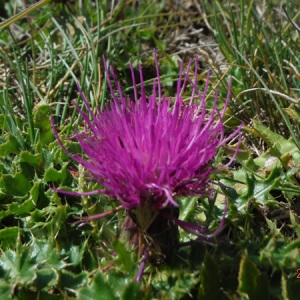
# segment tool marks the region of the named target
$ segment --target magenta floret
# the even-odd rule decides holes
[[[187,68],[187,72],[183,72],[181,64],[176,94],[174,99],[166,97],[162,93],[157,60],[155,56],[157,75],[157,80],[154,81],[152,94],[147,98],[145,90],[142,70],[140,66],[140,99],[138,93],[132,65],[131,67],[134,95],[134,101],[125,98],[112,68],[108,71],[104,58],[106,75],[113,100],[103,111],[98,110],[97,114],[93,113],[85,97],[81,95],[88,113],[84,113],[74,102],[78,111],[85,121],[86,129],[82,132],[76,132],[73,138],[78,140],[88,159],[67,152],[73,159],[84,166],[92,175],[95,180],[106,188],[98,191],[115,197],[125,209],[132,209],[150,200],[152,210],[159,210],[170,206],[179,206],[175,200],[177,196],[200,195],[207,194],[210,190],[209,183],[211,173],[216,171],[210,166],[218,149],[240,133],[241,126],[228,137],[224,137],[224,126],[222,119],[228,104],[231,86],[229,85],[227,100],[221,113],[217,108],[218,93],[216,93],[213,108],[208,111],[205,99],[209,81],[209,75],[202,95],[196,86],[198,62],[196,58],[194,78],[189,78],[191,60]],[[192,84],[193,90],[189,103],[183,100],[183,93],[188,83]],[[111,74],[118,92],[116,97],[109,74]]]

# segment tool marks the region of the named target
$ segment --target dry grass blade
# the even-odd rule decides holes
[[[25,9],[19,13],[8,19],[0,23],[0,30],[2,30],[21,19],[21,18],[25,17],[33,12],[44,5],[50,1],[51,0],[42,0],[38,2]]]
[[[300,27],[291,19],[286,10],[286,8],[284,4],[282,6],[287,18],[288,18],[288,19],[297,31],[300,33]]]

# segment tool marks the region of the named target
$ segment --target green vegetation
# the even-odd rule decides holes
[[[300,3],[288,0],[284,10],[279,1],[222,0],[183,1],[169,0],[111,1],[107,0],[63,1],[50,0],[32,10],[27,16],[0,30],[0,291],[1,299],[213,299],[298,299],[300,287],[297,270],[300,266],[300,80],[299,59],[300,55],[299,32],[295,26],[299,21]],[[221,100],[225,99],[229,80],[232,76],[231,101],[225,117],[228,134],[242,122],[244,123],[242,146],[234,167],[214,175],[216,194],[214,200],[194,198],[179,199],[181,220],[199,222],[212,221],[212,230],[218,227],[222,214],[224,199],[228,201],[228,211],[224,229],[213,243],[196,242],[180,248],[172,264],[148,263],[141,284],[134,281],[140,263],[133,248],[128,246],[122,238],[123,211],[79,226],[74,217],[97,214],[117,208],[117,204],[104,195],[78,197],[58,194],[49,188],[53,187],[74,191],[90,191],[98,187],[80,166],[75,165],[60,147],[53,133],[49,119],[51,115],[65,146],[73,153],[80,153],[80,145],[68,139],[76,129],[82,128],[82,121],[71,102],[74,98],[80,107],[84,107],[76,86],[77,81],[93,110],[97,106],[102,108],[111,98],[104,74],[102,55],[113,66],[128,96],[133,96],[129,61],[136,67],[142,62],[150,84],[156,76],[153,55],[153,48],[157,49],[163,84],[168,95],[174,95],[181,59],[185,65],[198,54],[200,59],[199,86],[203,85],[208,70],[213,71],[209,91],[219,90]],[[0,1],[0,17],[6,19],[24,10],[24,1]],[[229,149],[218,154],[216,165],[228,159],[233,152]],[[181,242],[189,242],[193,237],[180,231]]]

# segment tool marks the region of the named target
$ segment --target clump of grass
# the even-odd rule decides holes
[[[253,2],[247,3],[241,0],[239,6],[231,3],[224,4],[217,0],[213,10],[204,0],[203,5],[206,9],[207,18],[215,29],[214,34],[227,61],[232,64],[230,74],[234,77],[237,96],[236,105],[243,106],[242,117],[247,120],[255,118],[269,126],[270,129],[287,137],[292,134],[287,121],[283,119],[282,108],[296,103],[299,96],[299,83],[297,71],[299,46],[297,42],[297,32],[287,18],[282,8],[272,3],[257,5]],[[290,13],[295,14],[289,7]],[[246,106],[242,105],[247,102]]]

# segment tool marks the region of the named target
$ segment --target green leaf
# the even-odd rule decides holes
[[[27,194],[31,188],[31,186],[30,182],[26,176],[25,176],[21,173],[17,173],[13,176],[9,174],[2,175],[2,179],[6,194],[14,196],[23,196]]]
[[[133,270],[134,267],[135,269],[135,264],[132,259],[131,254],[126,247],[121,241],[117,240],[116,241],[114,246],[114,250],[118,255],[118,257],[122,263],[122,265],[125,268],[126,272],[129,272]]]
[[[56,182],[63,183],[66,179],[68,176],[68,172],[67,168],[68,164],[64,164],[61,170],[57,170],[52,167],[50,167],[45,171],[44,178],[46,182]]]
[[[121,300],[138,300],[143,299],[143,293],[141,289],[141,287],[139,283],[135,281],[131,281],[124,289],[121,298]]]
[[[262,299],[269,299],[269,285],[268,278],[266,273],[261,273],[253,262],[248,258],[244,256],[241,261],[239,273],[238,278],[239,283],[238,290],[241,296],[247,298],[251,300]]]
[[[39,133],[39,142],[43,145],[45,145],[51,142],[55,139],[51,126],[50,118],[51,112],[51,107],[46,104],[42,104],[44,105],[39,105],[35,107],[33,114],[33,116],[34,126],[40,130]]]
[[[20,228],[16,227],[10,227],[2,229],[0,231],[0,239],[1,243],[4,239],[16,239],[20,230]]]
[[[35,284],[38,290],[42,290],[43,288],[48,287],[48,288],[55,285],[57,281],[58,277],[58,275],[56,271],[52,269],[48,268],[42,268],[44,269],[37,270],[36,275]]]
[[[205,258],[201,269],[200,278],[200,284],[198,292],[198,299],[228,299],[221,290],[221,277],[220,277],[218,264],[214,261],[211,255],[207,252],[206,253]]]
[[[108,282],[110,286],[114,287],[115,293],[115,295],[119,298],[120,298],[122,290],[126,285],[128,281],[128,280],[123,274],[115,272],[112,271],[107,274],[107,282]]]
[[[16,137],[11,134],[7,134],[9,135],[5,138],[8,140],[4,143],[0,144],[0,157],[5,157],[13,153],[15,154],[19,153],[20,149],[20,145],[16,138]]]
[[[35,181],[30,191],[30,198],[35,205],[36,205],[37,202],[39,197],[40,191],[39,193],[40,189],[40,183],[39,181]]]
[[[51,108],[50,106],[46,104],[42,104],[42,105],[35,106],[33,113],[33,118],[35,127],[40,129],[42,131],[47,131],[52,128],[51,127],[50,117],[51,113]]]
[[[22,151],[20,154],[20,162],[25,162],[31,165],[31,166],[38,167],[40,162],[40,154],[33,154],[28,151]]]
[[[180,214],[179,219],[182,220],[188,220],[189,216],[194,213],[195,213],[196,203],[197,202],[199,197],[191,197],[187,198],[183,198],[179,200],[180,202]]]
[[[30,199],[23,201],[22,203],[14,202],[9,205],[8,206],[8,212],[11,214],[15,214],[19,216],[22,216],[27,215],[32,211],[35,209],[35,205],[33,201]]]
[[[99,296],[102,299],[109,300],[113,300],[117,299],[114,294],[113,290],[108,283],[106,283],[101,272],[98,272],[95,276],[92,283],[89,287],[85,287],[78,290],[77,293],[77,298],[80,300],[91,300],[100,299]]]
[[[61,177],[61,172],[56,170],[52,167],[51,167],[47,169],[44,175],[44,178],[46,182],[53,182],[60,181],[62,176]]]
[[[6,227],[8,228],[1,229],[0,232],[1,250],[3,251],[9,248],[12,248],[16,243],[17,238],[20,231],[21,230],[17,227]]]
[[[21,249],[24,250],[19,253],[9,250],[3,253],[0,260],[0,266],[5,270],[9,271],[10,282],[22,284],[28,284],[32,283],[36,276],[34,271],[35,267],[35,261],[31,257],[31,252],[29,247]]]
[[[270,196],[269,192],[275,188],[277,188],[281,178],[280,178],[282,170],[280,167],[275,167],[267,178],[268,179],[262,180],[256,180],[254,176],[250,179],[254,181],[250,185],[253,185],[253,197],[258,201],[264,204],[269,200],[271,199]],[[250,183],[251,182],[248,182],[248,187]]]
[[[83,245],[79,246],[73,245],[70,247],[69,254],[70,260],[73,265],[79,265],[82,261],[84,253],[84,249],[85,250]]]
[[[14,286],[9,284],[5,284],[5,285],[0,284],[0,291],[1,299],[4,300],[10,300],[14,298],[12,298]]]
[[[74,298],[61,297],[63,296],[60,294],[50,294],[53,293],[53,290],[50,290],[48,294],[48,292],[38,291],[31,291],[31,290],[26,288],[22,288],[18,293],[18,297],[17,300],[39,299],[46,300],[58,300],[67,299],[69,300]]]
[[[253,174],[249,175],[246,172],[246,184],[235,184],[234,189],[226,187],[222,187],[222,191],[232,200],[239,211],[245,211],[246,208],[250,200],[253,200],[261,204],[270,206],[278,205],[278,202],[274,200],[273,196],[269,193],[273,190],[280,187],[282,171],[282,167],[274,167],[273,169],[267,178],[259,179],[255,176]],[[222,181],[225,185],[230,186],[230,182],[226,181]]]
[[[63,269],[66,265],[66,264],[63,259],[59,256],[56,248],[53,248],[49,242],[42,241],[38,240],[34,240],[32,244],[32,254],[35,258],[37,262],[42,263],[49,267],[54,269],[57,270]]]
[[[291,139],[287,140],[282,136],[271,131],[270,129],[259,122],[254,120],[254,129],[253,133],[259,136],[264,139],[264,141],[270,146],[269,154],[282,159],[282,163],[286,164],[285,160],[286,160],[285,156],[289,156],[293,158],[295,164],[298,165],[300,164],[300,152],[294,141]],[[258,161],[260,159],[255,159]]]
[[[293,277],[291,277],[292,274],[288,274],[289,276],[288,276],[282,272],[282,276],[281,278],[282,284],[281,282],[282,288],[282,299],[297,299],[299,298],[300,284],[300,278],[297,278],[297,277],[300,273],[298,272],[297,274],[296,270],[293,272]]]
[[[56,149],[53,149],[50,151],[44,149],[42,144],[39,140],[35,147],[34,152],[35,154],[32,153],[28,151],[22,151],[20,154],[20,162],[22,163],[26,163],[38,170],[39,172],[44,171],[44,167],[48,168],[53,161]]]
[[[67,288],[72,289],[74,290],[86,285],[87,283],[88,277],[88,273],[86,272],[82,272],[79,274],[75,274],[71,272],[66,270],[62,270],[61,275],[60,273],[60,278],[59,282],[60,286],[64,288],[65,289]]]
[[[49,130],[41,132],[40,131],[39,141],[40,141],[42,145],[46,145],[54,141],[55,139],[55,137],[53,133],[52,129],[49,129]]]
[[[64,229],[65,227],[65,222],[67,217],[66,208],[65,206],[61,206],[57,207],[53,207],[53,217],[52,217],[50,222],[49,223],[51,230],[51,235],[53,242],[56,238],[56,237],[60,230]]]

